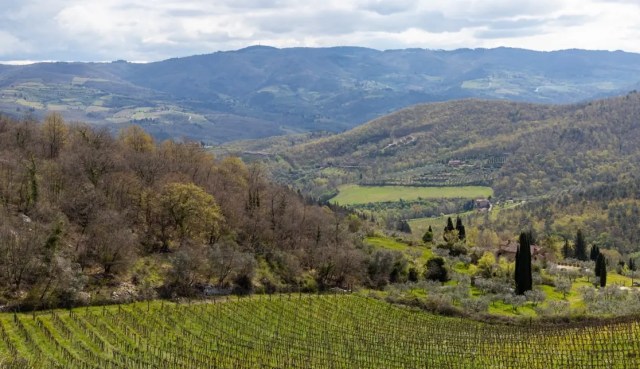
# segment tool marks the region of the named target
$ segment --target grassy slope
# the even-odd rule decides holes
[[[365,239],[365,243],[375,247],[396,251],[400,251],[404,253],[410,258],[413,256],[409,253],[416,253],[420,255],[416,261],[420,264],[424,264],[429,258],[433,257],[433,253],[430,247],[422,245],[410,246],[405,243],[396,241],[392,239],[385,237],[368,237]]]
[[[395,186],[368,186],[347,185],[339,187],[339,194],[330,201],[342,205],[348,205],[363,204],[377,202],[392,202],[402,200],[400,199],[409,201],[421,198],[425,199],[456,198],[485,198],[492,195],[493,191],[489,187],[475,186],[453,187],[417,187]]]
[[[157,367],[190,369],[210,366],[239,369],[260,367],[283,368],[407,368],[426,367],[449,368],[525,367],[529,368],[576,367],[590,358],[590,354],[595,353],[612,368],[638,367],[640,360],[636,352],[640,338],[640,322],[607,324],[599,330],[536,325],[516,326],[492,325],[455,318],[441,317],[357,296],[281,296],[253,298],[208,304],[188,304],[178,305],[160,302],[59,311],[35,315],[1,315],[3,364],[13,357],[25,358],[33,368],[48,368],[61,365],[66,368],[97,367],[116,367],[138,368]]]

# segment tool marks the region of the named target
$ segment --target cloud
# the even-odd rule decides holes
[[[407,47],[438,48],[513,46],[543,50],[577,48],[640,51],[640,46],[636,41],[640,36],[640,8],[638,1],[624,0],[389,0],[327,0],[320,2],[301,0],[107,0],[95,1],[73,0],[3,0],[3,10],[0,14],[0,60],[109,60],[120,59],[152,61],[166,58],[240,48],[256,44],[271,45],[278,47],[353,45],[382,49]]]

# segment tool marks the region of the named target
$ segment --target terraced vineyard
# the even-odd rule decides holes
[[[0,317],[0,367],[13,368],[349,368],[640,368],[640,322],[612,323],[580,327],[490,325],[457,318],[440,317],[362,297],[349,295],[332,296],[282,295],[272,297],[233,299],[211,303],[177,304],[158,302],[29,314],[5,314]]]

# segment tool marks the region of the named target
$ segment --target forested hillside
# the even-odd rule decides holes
[[[342,183],[432,186],[484,185],[492,187],[498,199],[523,199],[549,195],[561,191],[617,181],[637,172],[640,156],[640,94],[634,92],[624,96],[575,105],[542,105],[500,101],[466,100],[451,102],[417,105],[375,120],[345,133],[306,141],[288,146],[286,137],[269,147],[260,147],[263,153],[270,154],[272,171],[283,181],[296,182],[308,191],[318,194],[329,193]],[[249,151],[257,145],[249,142],[244,148],[240,145],[229,148],[233,152]]]
[[[188,137],[214,144],[241,139],[259,138],[295,132],[318,131],[339,132],[413,104],[467,98],[503,99],[543,103],[569,103],[625,93],[637,86],[640,80],[640,55],[632,53],[578,50],[543,52],[510,48],[443,50],[408,49],[382,51],[356,47],[312,48],[278,48],[255,46],[239,50],[171,59],[150,63],[130,63],[123,61],[108,63],[44,63],[22,66],[0,66],[0,109],[20,117],[26,111],[42,117],[49,111],[60,111],[68,121],[76,120],[110,126],[115,132],[123,125],[134,123],[142,126],[157,139]]]
[[[297,290],[310,291],[337,286],[348,286],[365,282],[364,269],[368,254],[356,248],[358,224],[326,208],[308,204],[301,196],[285,187],[268,182],[260,166],[247,166],[236,158],[216,159],[197,144],[166,141],[158,144],[138,126],[128,127],[115,138],[106,131],[93,129],[83,124],[66,124],[58,113],[52,113],[42,123],[27,119],[18,121],[0,117],[0,304],[19,305],[26,308],[125,301],[144,298],[200,295],[206,293]]]

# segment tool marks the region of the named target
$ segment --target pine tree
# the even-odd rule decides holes
[[[630,271],[636,271],[636,265],[633,259],[631,257],[628,262],[628,267]]]
[[[532,289],[532,279],[531,256],[531,246],[532,236],[531,232],[524,232],[520,234],[519,241],[519,246],[516,254],[515,269],[516,294],[521,295]]]
[[[579,260],[587,261],[586,247],[586,244],[583,233],[580,229],[578,229],[575,240],[575,257]]]

